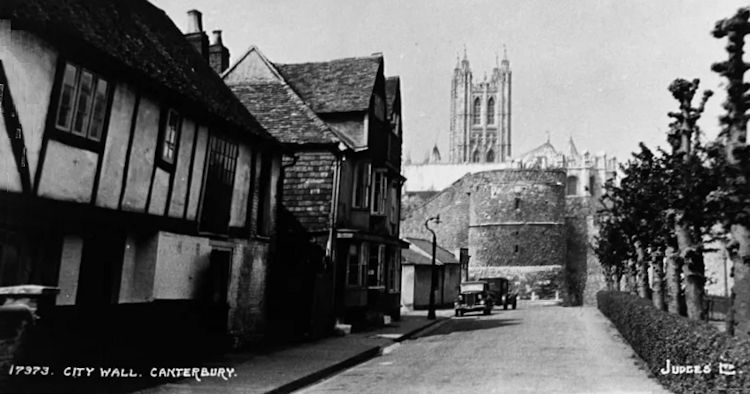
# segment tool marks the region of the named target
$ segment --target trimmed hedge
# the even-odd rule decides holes
[[[621,334],[648,365],[650,371],[664,386],[677,393],[750,393],[750,341],[736,338],[722,332],[706,322],[690,320],[684,317],[657,310],[650,301],[628,293],[613,291],[600,291],[597,295],[598,309],[612,321]],[[664,374],[660,371],[666,367],[668,359],[672,366],[699,366],[700,373],[690,373],[684,370],[679,374]],[[735,375],[719,374],[719,362],[734,364]]]

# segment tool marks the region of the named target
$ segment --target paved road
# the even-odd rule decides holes
[[[667,392],[638,367],[632,350],[620,337],[611,323],[594,308],[564,308],[553,304],[519,304],[519,309],[514,311],[495,310],[492,316],[469,315],[453,319],[415,340],[407,341],[391,348],[383,355],[303,390],[304,393],[457,393],[662,393]]]

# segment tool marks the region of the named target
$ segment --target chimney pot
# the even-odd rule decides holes
[[[211,41],[210,45],[223,45],[222,38],[222,30],[213,30],[212,35]]]
[[[202,13],[199,11],[194,9],[187,12],[188,14],[188,22],[186,34],[194,33],[198,33],[203,31],[202,22]]]

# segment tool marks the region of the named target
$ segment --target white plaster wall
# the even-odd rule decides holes
[[[105,146],[100,178],[96,200],[98,206],[114,209],[118,208],[122,185],[122,179],[126,157],[132,119],[135,102],[135,90],[130,86],[119,82],[115,88]]]
[[[155,171],[151,195],[151,199],[148,211],[150,214],[157,215],[164,215],[165,210],[170,179],[170,174],[161,168],[157,168]]]
[[[196,237],[160,232],[159,236],[154,287],[154,299],[196,299],[199,295],[199,289],[203,286],[208,268],[211,249],[208,238]]]
[[[58,53],[52,46],[35,35],[21,30],[10,30],[10,42],[0,42],[0,46],[5,48],[0,54],[0,58],[3,62],[13,98],[23,130],[30,173],[33,177],[37,168],[51,92],[55,76]]]
[[[405,307],[409,308],[413,308],[414,304],[414,265],[401,265],[401,304]]]
[[[38,193],[42,197],[85,203],[90,201],[92,192],[98,158],[98,154],[87,150],[74,147],[50,139],[47,145],[46,156],[43,166]]]
[[[245,226],[247,213],[248,198],[251,176],[251,163],[252,157],[250,148],[245,144],[240,143],[236,168],[229,225],[237,227]]]
[[[154,162],[156,145],[158,136],[158,128],[160,111],[157,101],[147,96],[141,96],[135,130],[133,137],[132,147],[126,186],[122,206],[124,210],[137,211],[145,211],[146,203]]]
[[[76,301],[77,289],[83,245],[83,240],[80,236],[74,235],[68,235],[64,237],[63,242],[58,282],[58,286],[60,291],[57,296],[56,305],[74,305]]]
[[[200,126],[198,132],[198,136],[196,144],[195,159],[193,170],[190,193],[189,196],[187,219],[194,220],[197,216],[200,195],[203,185],[203,172],[206,155],[206,151],[208,139],[208,129],[204,126]]]
[[[135,234],[127,234],[120,287],[119,303],[129,303],[148,302],[153,300],[154,296],[154,279],[155,274],[158,245],[158,235],[155,233],[149,235]]]
[[[5,125],[3,117],[0,115],[0,190],[20,192],[22,191],[22,186],[19,173],[17,168]]]
[[[191,154],[194,141],[195,127],[195,122],[185,117],[182,124],[175,174],[175,178],[173,184],[173,188],[168,215],[172,217],[182,218],[185,211],[187,188],[190,164]]]

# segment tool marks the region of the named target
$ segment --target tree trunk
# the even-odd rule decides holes
[[[625,283],[625,291],[630,293],[636,295],[638,294],[637,289],[637,276],[636,263],[632,260],[628,260],[627,265]]]
[[[614,289],[614,268],[610,266],[611,267],[605,267],[603,270],[604,277],[607,291],[613,291]]]
[[[681,287],[682,261],[677,250],[673,247],[668,247],[666,253],[666,285],[667,293],[666,297],[667,301],[667,308],[670,313],[678,314],[682,314],[684,299]]]
[[[705,320],[706,315],[704,306],[705,288],[704,290],[705,278],[705,269],[702,248],[700,241],[696,241],[696,233],[687,225],[683,219],[683,212],[676,214],[675,233],[683,262],[683,268],[685,276],[685,299],[688,318],[696,320]]]
[[[732,239],[730,231],[730,237],[725,243],[726,258],[731,262],[728,275],[724,277],[727,282],[730,277],[734,278],[734,267],[741,264],[738,253],[738,243]],[[735,327],[733,294],[733,290],[725,291],[725,295],[729,298],[729,307],[725,317],[725,324],[726,332],[730,335],[735,335]],[[729,262],[725,262],[725,269],[730,265]],[[724,286],[729,286],[726,282]]]
[[[651,290],[649,286],[648,267],[648,262],[646,256],[646,252],[641,242],[635,242],[635,248],[637,256],[636,265],[637,272],[636,276],[637,284],[637,291],[639,296],[646,299],[651,299]]]
[[[615,290],[617,291],[621,291],[622,289],[621,283],[622,277],[622,276],[619,270],[614,274],[615,282]]]
[[[750,228],[737,224],[731,225],[731,233],[733,240],[737,242],[736,258],[733,259],[733,270],[734,284],[731,293],[731,312],[734,322],[734,334],[745,337],[750,336],[750,264]]]
[[[651,262],[653,270],[653,282],[652,286],[653,294],[652,300],[655,307],[660,310],[666,310],[664,282],[664,256],[661,251],[657,251],[653,256],[653,258]]]

